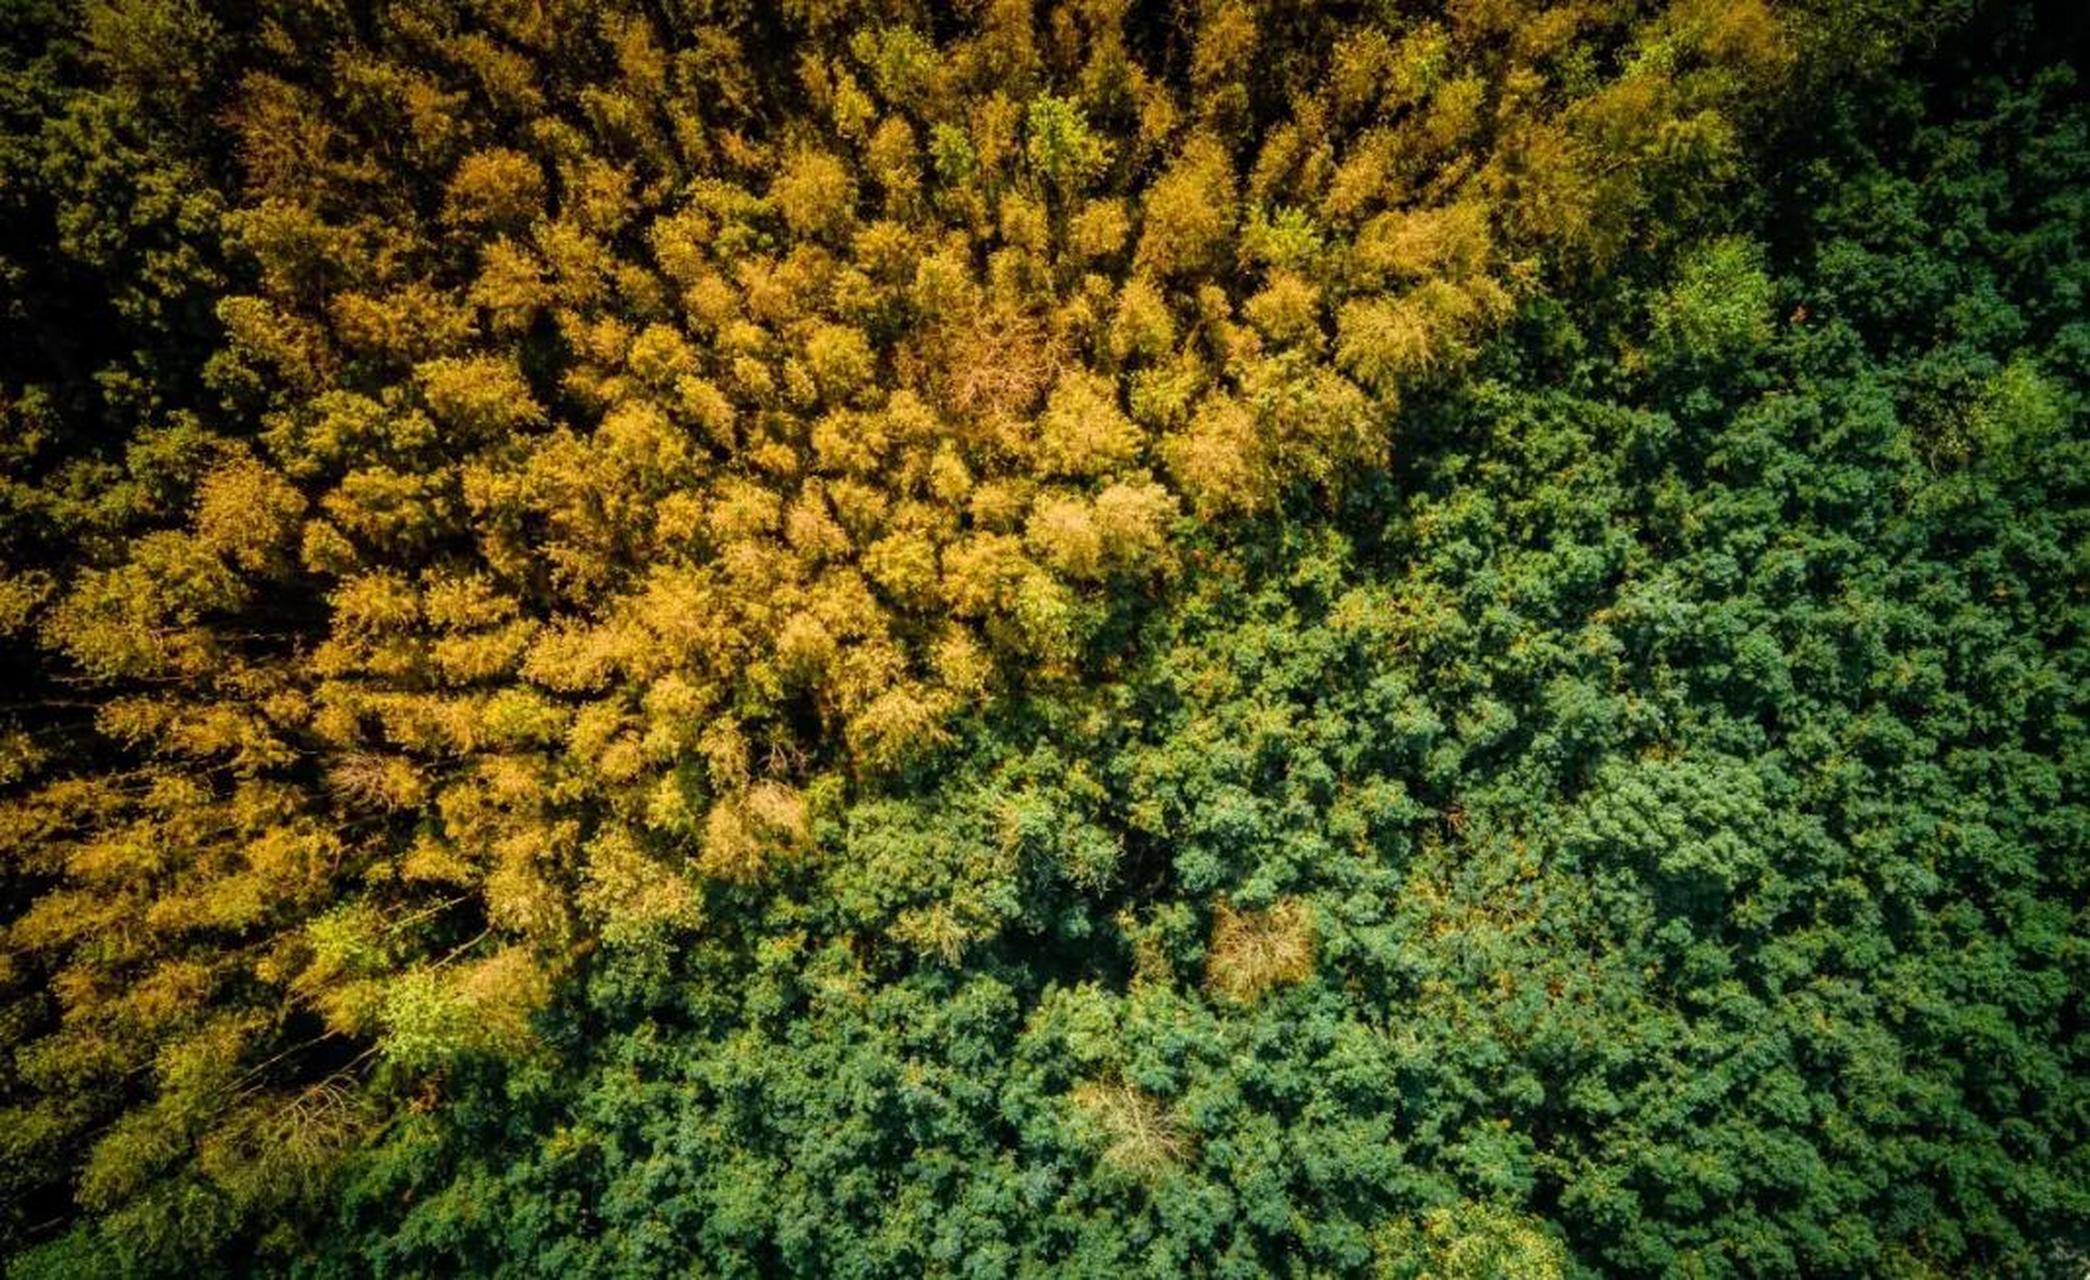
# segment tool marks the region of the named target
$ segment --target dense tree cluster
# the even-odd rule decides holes
[[[0,467],[0,1238],[25,1276],[239,1266],[312,1274],[1493,1276],[2060,1273],[2083,1264],[2090,1209],[2089,816],[2090,124],[2070,68],[2042,66],[2060,19],[2026,10],[1719,0],[1403,3],[621,0],[25,0],[1,16]]]

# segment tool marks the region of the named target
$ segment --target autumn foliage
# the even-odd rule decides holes
[[[587,1073],[584,1044],[687,988],[681,1031],[858,1025],[901,972],[985,973],[1028,1013],[990,1150],[1024,1150],[1047,1115],[1112,1196],[1166,1198],[1248,1139],[1204,1137],[1228,1104],[1118,1043],[1144,1026],[1225,1027],[1356,998],[1375,1036],[1428,1017],[1515,1052],[1511,1002],[1610,999],[1586,986],[1621,953],[1586,930],[1549,952],[1520,884],[1608,850],[1671,915],[1614,917],[1633,944],[1730,912],[1726,935],[1862,926],[1914,948],[1927,908],[1830,876],[1803,898],[1757,884],[1785,848],[1886,847],[1841,771],[1875,767],[1897,720],[1959,704],[1901,607],[1950,611],[1820,547],[1777,476],[1741,516],[1695,490],[1764,464],[1761,440],[1708,451],[1708,432],[1784,379],[1862,419],[1870,377],[1920,431],[1851,473],[1901,476],[1881,555],[1977,566],[1992,594],[1950,608],[2009,611],[2057,664],[2016,684],[2025,761],[2081,761],[2076,554],[1914,532],[1914,507],[2045,510],[2079,533],[2079,487],[2030,493],[2025,458],[2082,448],[2081,317],[1979,310],[2052,287],[2009,272],[2034,256],[2074,283],[2083,118],[2064,75],[1996,118],[2041,116],[2039,192],[1994,218],[2043,219],[1928,365],[1883,337],[1922,307],[1825,300],[1865,268],[1816,249],[1838,235],[1898,264],[1957,243],[1881,192],[1896,155],[1874,135],[1922,114],[1893,69],[2015,20],[1739,0],[1294,4],[1268,0],[387,1],[31,0],[0,19],[0,266],[10,295],[0,369],[0,916],[0,1238],[37,1275],[209,1265],[323,1236],[348,1177],[501,1071]],[[1931,1238],[1908,1206],[1837,1209],[1894,1223],[1871,1255],[1810,1253],[1814,1220],[1735,1256],[1620,1227],[1652,1176],[1562,1138],[1530,1179],[1491,1176],[1569,1120],[1461,1146],[1473,1176],[1329,1173],[1306,1198],[1377,1207],[1312,1249],[1314,1271],[1560,1275],[1572,1266],[1717,1274],[2080,1258],[2044,1225],[2086,1205],[2082,1182],[1998,1192]],[[1921,800],[1929,845],[1900,875],[1988,885],[1964,909],[2044,920],[1994,957],[2044,974],[2015,1015],[2079,1039],[2081,945],[2079,783],[2040,772],[2049,826],[1938,807],[1976,785],[1977,769]],[[929,1274],[899,1246],[876,1265],[735,1236],[718,1208],[696,1253],[730,1273]],[[1776,564],[1779,591],[1848,613],[1836,642],[1737,605],[1715,639],[1694,632],[1722,581]],[[1638,466],[1590,501],[1630,513],[1601,537],[1517,484]],[[1426,940],[1470,939],[1450,987],[1376,951],[1381,909]],[[1845,320],[1876,376],[1786,343],[1814,306]],[[2071,1039],[2047,1074],[1968,1104],[2001,1125],[2081,1062]],[[2068,866],[2001,882],[1956,864],[1987,842]],[[1161,1210],[1184,1265],[1223,1250],[1206,1209]],[[1670,561],[1720,519],[1751,524],[1722,569]],[[1999,734],[1962,716],[1928,738],[1945,769]],[[1524,413],[1533,457],[1457,452]],[[1848,643],[1881,660],[1807,683],[1815,645]],[[1839,142],[1792,142],[1806,95],[1834,105]],[[1239,1275],[1284,1254],[1281,1227],[1264,1237],[1226,1237]],[[1386,706],[1323,712],[1314,682],[1356,680]],[[1806,765],[1766,782],[1746,766],[1789,734]],[[1952,984],[1891,996],[1881,971],[1838,979],[1917,1012]],[[1513,784],[1576,813],[1541,821],[1490,795]],[[1708,1001],[1722,963],[1691,952],[1674,976]],[[1807,199],[1839,211],[1804,229],[1772,220]],[[1549,565],[1486,568],[1520,537]],[[1563,582],[1603,603],[1548,614]],[[1043,1244],[1024,1268],[1091,1255]],[[1836,949],[1795,942],[1794,975]],[[600,1268],[657,1274],[644,1249]],[[1824,988],[1822,1020],[1859,1016]]]

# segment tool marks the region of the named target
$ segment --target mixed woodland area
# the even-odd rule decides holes
[[[17,1280],[115,1276],[1106,1277],[2082,1276],[2090,1256],[2090,141],[2080,4],[1899,0],[0,0],[0,1260]]]

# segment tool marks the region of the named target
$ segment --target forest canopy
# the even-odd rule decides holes
[[[2090,110],[2070,55],[2090,38],[2071,6],[1901,0],[10,0],[0,8],[0,1247],[7,1275],[1325,1276],[1422,1277],[2081,1275],[2090,1241]]]

